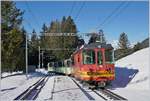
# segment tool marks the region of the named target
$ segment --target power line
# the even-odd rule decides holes
[[[119,12],[119,10],[124,4],[124,2],[123,2],[111,12],[102,22],[103,23],[101,23],[95,28],[97,29],[105,24],[118,10]]]
[[[28,10],[31,14],[37,24],[38,24],[38,25],[40,29],[40,25],[36,17],[31,10],[29,5],[27,1],[25,3]]]
[[[129,6],[129,2],[127,2],[126,5],[119,10],[118,13],[117,13],[111,18],[117,18],[115,17],[119,16],[120,12],[121,13]],[[110,20],[106,23],[109,23],[113,20]],[[105,25],[106,27],[106,24]],[[104,27],[104,26],[103,25],[103,27]]]
[[[74,21],[77,19],[82,9],[85,4],[85,1],[84,1],[81,6],[76,16],[75,17]],[[74,1],[71,8],[69,15],[70,16],[72,14],[74,7],[76,4],[76,2]],[[64,25],[64,29],[66,27],[67,23],[65,23]]]
[[[77,14],[78,15],[76,15],[74,20],[76,20],[79,16],[81,12],[81,11],[83,8],[85,4],[85,1],[84,1],[81,6]]]
[[[69,13],[69,17],[72,13],[75,5],[76,5],[76,1],[74,1],[71,8],[70,12]]]

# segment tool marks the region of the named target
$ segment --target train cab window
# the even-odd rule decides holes
[[[83,53],[83,64],[95,64],[95,54],[94,50],[84,50]]]
[[[105,50],[105,59],[106,63],[113,63],[113,50]]]
[[[101,51],[98,51],[97,55],[98,57],[97,61],[98,65],[101,65],[102,63],[102,55]]]

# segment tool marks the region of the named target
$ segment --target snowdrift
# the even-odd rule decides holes
[[[150,55],[149,53],[150,49],[149,47],[144,49],[143,49],[136,52],[121,59],[117,61],[116,62],[115,67],[116,67],[115,69],[116,78],[112,83],[112,87],[115,88],[121,88],[138,89],[149,89],[150,87],[149,88],[150,81],[149,83],[150,68],[150,64],[149,66],[150,58],[149,60]]]

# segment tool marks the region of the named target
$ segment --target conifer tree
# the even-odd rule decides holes
[[[20,55],[18,55],[18,53],[22,54],[23,50],[22,51],[21,46],[23,39],[23,37],[20,26],[22,22],[22,17],[23,13],[20,9],[16,8],[16,6],[14,2],[12,1],[1,1],[1,32],[1,39],[2,45],[1,43],[2,60],[2,72],[5,71],[13,71],[20,67],[20,60],[23,58],[19,58],[22,56]]]
[[[129,49],[129,45],[130,45],[127,34],[125,34],[124,32],[120,34],[119,43],[118,44],[120,49]]]

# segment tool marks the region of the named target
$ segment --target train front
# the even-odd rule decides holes
[[[92,48],[87,48],[83,49],[82,54],[83,61],[83,65],[81,66],[81,70],[83,74],[82,76],[81,74],[81,78],[84,80],[88,81],[89,83],[93,83],[98,86],[101,87],[107,86],[105,85],[108,84],[113,80],[114,80],[115,76],[114,59],[114,52],[113,47],[109,44],[104,44],[106,45],[101,45],[99,48],[99,46]]]

